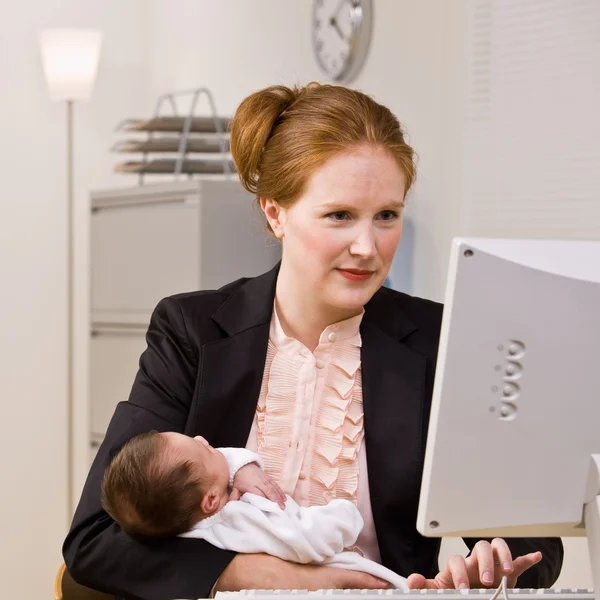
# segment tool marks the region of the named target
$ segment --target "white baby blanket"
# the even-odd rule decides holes
[[[201,521],[190,531],[181,536],[204,539],[216,547],[242,553],[266,553],[291,562],[318,564],[365,572],[387,581],[395,588],[408,590],[406,579],[383,566],[354,552],[343,551],[355,543],[363,526],[363,520],[356,506],[348,500],[337,499],[324,506],[301,507],[288,495],[284,511],[276,503],[254,494],[245,493],[240,500],[227,503],[218,513]]]

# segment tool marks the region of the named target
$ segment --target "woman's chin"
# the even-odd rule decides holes
[[[342,310],[349,311],[355,311],[360,312],[373,296],[376,290],[373,290],[369,288],[365,288],[358,290],[344,290],[332,296],[330,304]]]

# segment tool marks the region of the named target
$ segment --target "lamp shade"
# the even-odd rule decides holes
[[[102,40],[102,31],[87,29],[50,29],[41,31],[39,36],[43,68],[50,96],[53,101],[73,100],[88,100],[91,95],[97,71]]]

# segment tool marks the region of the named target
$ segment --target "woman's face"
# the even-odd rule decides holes
[[[320,167],[308,180],[305,191],[291,207],[284,208],[271,200],[262,200],[263,209],[276,236],[282,241],[283,253],[281,272],[287,282],[313,306],[316,302],[329,308],[349,312],[361,310],[383,283],[388,273],[402,233],[402,212],[405,193],[405,177],[395,161],[384,149],[364,145],[352,152],[333,157]]]

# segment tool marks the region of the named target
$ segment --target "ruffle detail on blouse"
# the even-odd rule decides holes
[[[310,478],[309,495],[310,505],[323,505],[336,498],[344,498],[357,503],[357,496],[359,472],[358,454],[364,433],[364,415],[363,411],[360,360],[361,336],[357,333],[354,337],[334,345],[332,356],[326,380],[326,385],[317,415],[313,455]]]
[[[294,419],[298,369],[293,358],[289,355],[276,351],[273,343],[269,340],[262,387],[257,408],[257,451],[263,459],[265,472],[277,480],[283,469],[290,448]]]
[[[301,504],[322,505],[336,498],[345,498],[357,504],[359,469],[358,453],[364,436],[364,425],[360,352],[361,342],[359,328],[362,314],[329,327],[323,333],[314,355],[298,341],[285,335],[274,310],[261,391],[257,408],[257,451],[263,459],[265,472],[278,481],[284,491],[292,496],[298,480],[298,467],[286,468],[294,462],[292,443],[296,427],[301,419],[311,418],[309,436],[298,443],[309,443],[301,470],[307,477],[308,498],[304,498]],[[312,415],[305,415],[306,402],[299,402],[307,391],[300,387],[300,381],[306,381],[307,368],[324,374],[324,379],[318,404],[311,400]],[[317,371],[315,357],[324,364],[325,371]]]

